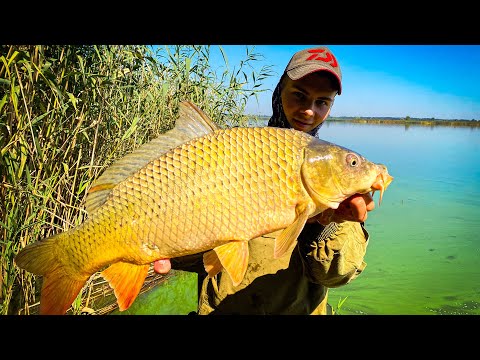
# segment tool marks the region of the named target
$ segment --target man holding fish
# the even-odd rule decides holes
[[[328,288],[339,287],[355,279],[365,268],[364,256],[367,248],[369,235],[363,225],[368,215],[375,207],[371,192],[351,196],[335,209],[330,208],[309,219],[298,237],[298,243],[284,256],[277,258],[271,257],[274,250],[273,234],[268,234],[249,241],[250,258],[245,275],[240,284],[235,285],[224,270],[212,277],[206,273],[202,260],[202,253],[175,258],[155,261],[155,271],[164,274],[172,269],[197,272],[199,276],[199,299],[198,314],[328,314],[332,312],[327,305]],[[299,130],[316,136],[331,110],[336,96],[342,93],[342,77],[340,67],[333,53],[326,46],[299,51],[293,55],[278,83],[272,97],[273,114],[267,126]]]
[[[365,267],[364,257],[369,238],[363,224],[374,205],[372,195],[378,189],[381,197],[393,179],[385,165],[374,163],[352,150],[320,139],[314,136],[330,112],[335,96],[341,93],[341,73],[335,58],[327,48],[301,50],[293,56],[273,95],[273,115],[267,127],[239,127],[221,129],[197,106],[189,101],[181,101],[175,127],[114,162],[95,181],[89,189],[85,204],[88,216],[80,225],[26,245],[14,258],[17,267],[43,277],[39,314],[65,314],[92,275],[98,271],[114,291],[120,311],[126,311],[137,297],[151,267],[160,273],[167,273],[171,268],[197,272],[200,280],[199,314],[326,314],[328,288],[341,286],[353,280]]]

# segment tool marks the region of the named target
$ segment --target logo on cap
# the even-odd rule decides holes
[[[338,67],[338,64],[336,59],[333,54],[332,54],[324,49],[312,49],[307,51],[312,54],[312,55],[307,58],[306,61],[311,60],[319,60],[324,62],[327,63],[334,68]],[[325,52],[324,56],[320,55]]]

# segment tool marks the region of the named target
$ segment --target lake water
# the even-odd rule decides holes
[[[378,207],[378,194],[375,194],[376,209],[370,213],[365,226],[371,235],[366,257],[367,267],[359,277],[344,287],[331,289],[329,302],[335,307],[341,299],[347,298],[340,310],[340,314],[406,314],[410,315],[431,314],[480,314],[480,130],[476,128],[433,127],[392,125],[377,125],[331,122],[325,124],[319,133],[321,138],[342,145],[358,152],[373,161],[386,164],[394,180],[384,195],[382,204]]]
[[[362,274],[348,285],[330,290],[329,303],[336,309],[340,300],[346,299],[338,313],[345,315],[437,315],[480,314],[480,128],[429,127],[417,126],[356,124],[331,121],[326,123],[320,132],[321,138],[355,150],[369,159],[386,165],[394,180],[384,194],[382,204],[378,207],[378,191],[374,196],[377,207],[369,215],[365,226],[371,235],[365,260],[368,265]],[[188,284],[183,277],[172,278],[167,286],[159,286],[145,295],[147,303],[154,306],[156,314],[185,314],[196,309],[195,279],[189,275]],[[145,313],[140,299],[126,313]],[[169,307],[162,306],[165,296],[173,300]]]

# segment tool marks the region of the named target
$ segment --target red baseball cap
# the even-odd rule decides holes
[[[340,67],[333,53],[326,47],[319,47],[302,50],[294,54],[287,66],[285,71],[292,80],[297,80],[311,73],[319,71],[327,71],[333,74],[338,80],[339,85],[338,94],[340,96],[342,89],[342,77]]]

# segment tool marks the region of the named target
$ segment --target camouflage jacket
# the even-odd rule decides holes
[[[250,254],[248,267],[243,281],[235,287],[227,273],[222,272],[209,279],[203,268],[201,253],[171,260],[173,269],[198,272],[199,282],[199,299],[198,314],[259,314],[267,315],[294,314],[298,315],[317,314],[329,314],[327,303],[328,288],[338,287],[347,284],[358,276],[366,266],[364,259],[369,239],[369,235],[363,224],[352,222],[332,223],[325,227],[317,223],[306,224],[291,252],[277,259],[273,258],[275,233],[264,236],[248,241]]]

